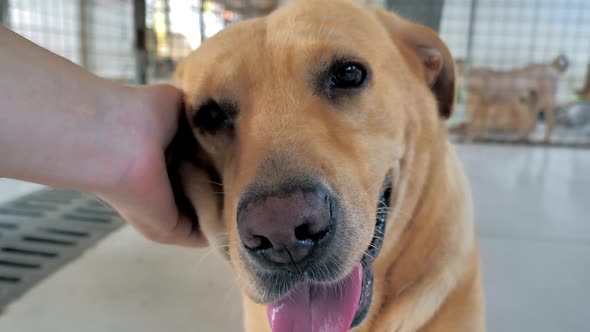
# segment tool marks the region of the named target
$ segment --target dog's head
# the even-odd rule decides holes
[[[437,148],[445,139],[444,119],[450,116],[454,100],[454,69],[449,51],[431,30],[404,20],[393,14],[346,0],[303,1],[284,7],[267,17],[235,24],[208,40],[185,60],[176,73],[175,84],[185,92],[186,111],[177,137],[171,148],[171,173],[173,182],[181,185],[185,199],[180,195],[182,206],[192,208],[202,230],[212,245],[221,248],[233,266],[244,292],[256,302],[268,304],[274,331],[279,331],[290,321],[309,322],[310,311],[314,311],[314,326],[332,321],[334,332],[362,323],[371,304],[372,278],[371,265],[380,251],[386,228],[403,229],[389,212],[403,199],[397,186],[426,165],[409,163],[415,156]]]

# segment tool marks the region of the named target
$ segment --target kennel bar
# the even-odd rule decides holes
[[[423,0],[418,3],[416,0],[386,0],[386,8],[394,11],[402,16],[410,19],[418,23],[425,25],[438,32],[440,29],[444,0]]]
[[[8,15],[7,4],[6,0],[0,0],[0,24],[3,24],[7,26],[9,25],[9,19]]]

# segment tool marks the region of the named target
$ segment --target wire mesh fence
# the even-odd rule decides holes
[[[570,146],[590,146],[590,105],[588,68],[590,61],[590,2],[582,0],[552,1],[548,0],[446,0],[439,32],[456,57],[459,80],[459,99],[457,114],[451,126],[451,130],[457,138],[496,142],[508,142],[547,143]]]
[[[457,59],[458,105],[449,125],[453,139],[512,143],[521,142],[590,147],[590,1],[584,0],[365,0],[364,2],[390,9],[438,31]],[[177,64],[203,41],[230,24],[248,18],[266,14],[289,0],[225,0],[221,1],[183,0],[0,0],[0,20],[16,32],[104,77],[124,82],[156,82],[169,80]]]
[[[2,2],[4,22],[8,27],[36,43],[81,65],[101,76],[120,81],[127,82],[133,81],[135,73],[135,57],[133,51],[134,30],[133,25],[133,10],[132,3],[127,1],[73,0],[0,0]]]

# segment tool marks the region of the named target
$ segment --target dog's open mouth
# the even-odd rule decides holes
[[[373,238],[362,259],[348,276],[341,281],[332,285],[314,284],[301,284],[288,296],[268,306],[267,314],[273,332],[318,332],[322,331],[337,332],[344,332],[360,324],[368,313],[372,299],[373,289],[373,274],[371,268],[372,263],[379,253],[382,245],[391,198],[392,190],[392,181],[387,177],[377,207],[375,232]]]

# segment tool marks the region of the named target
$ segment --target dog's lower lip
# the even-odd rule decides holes
[[[388,176],[384,182],[383,189],[378,203],[376,217],[376,224],[373,238],[365,254],[361,260],[361,264],[364,266],[363,275],[361,295],[357,312],[351,325],[351,328],[358,326],[365,318],[368,313],[372,301],[373,287],[373,273],[371,267],[372,262],[374,261],[379,253],[382,246],[389,209],[391,201],[392,187],[392,182]]]

